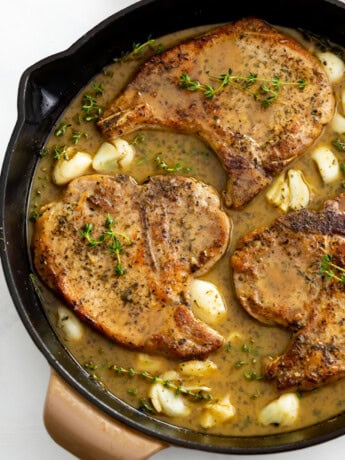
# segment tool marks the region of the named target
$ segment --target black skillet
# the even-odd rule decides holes
[[[25,71],[20,82],[18,100],[18,119],[8,146],[1,174],[0,194],[1,210],[0,220],[1,236],[1,256],[5,275],[13,301],[23,322],[34,341],[55,371],[83,397],[112,418],[123,423],[139,432],[172,444],[203,450],[226,453],[267,453],[291,450],[319,443],[345,434],[345,413],[322,423],[286,434],[257,437],[226,437],[199,433],[176,427],[153,419],[106,393],[88,378],[86,374],[65,349],[49,325],[29,278],[32,269],[28,253],[27,236],[27,207],[32,177],[38,158],[38,154],[59,116],[72,99],[88,82],[91,78],[123,51],[130,50],[133,42],[145,42],[148,36],[158,37],[177,30],[201,25],[231,21],[247,16],[257,16],[271,23],[296,28],[303,28],[328,37],[333,41],[345,46],[345,3],[338,0],[284,0],[262,1],[254,0],[221,2],[215,7],[207,0],[144,0],[110,17],[84,36],[68,50],[39,62]]]

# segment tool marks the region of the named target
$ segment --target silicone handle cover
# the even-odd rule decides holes
[[[80,395],[62,379],[59,375],[52,371],[46,398],[44,412],[44,421],[46,429],[55,442],[82,460],[143,460],[147,459],[157,452],[169,446],[164,443],[137,432],[110,417],[94,406]]]

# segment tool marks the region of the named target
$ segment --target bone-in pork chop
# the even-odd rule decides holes
[[[139,70],[137,74],[118,98],[113,101],[97,124],[105,137],[113,139],[141,128],[159,126],[194,134],[200,136],[217,154],[229,178],[224,196],[226,205],[237,208],[246,204],[262,189],[270,183],[273,177],[285,166],[304,151],[319,135],[324,125],[330,121],[334,110],[334,99],[330,83],[318,59],[295,41],[282,34],[261,20],[250,18],[216,28],[201,37],[189,40],[149,59]],[[247,77],[252,74],[269,82],[274,78],[294,84],[281,85],[276,99],[266,108],[262,107],[260,100],[255,100],[253,94],[261,91],[262,82],[257,81],[245,90],[237,87],[245,81],[233,82],[210,99],[200,91],[189,91],[180,87],[182,74],[203,85],[211,84],[215,88],[221,83],[213,79],[227,73],[230,68],[233,76]],[[301,90],[297,82],[303,80],[307,85]],[[266,94],[261,94],[257,99],[262,99]],[[266,82],[266,86],[273,86]]]
[[[284,354],[266,362],[265,375],[267,379],[276,379],[278,389],[296,388],[308,390],[345,376],[345,279],[341,281],[342,271],[331,267],[329,263],[345,268],[345,194],[341,194],[338,198],[328,201],[319,212],[301,210],[279,218],[269,227],[254,231],[243,238],[239,243],[231,259],[234,275],[235,289],[241,304],[251,315],[263,323],[283,325],[291,329],[293,333],[291,342]],[[334,276],[327,276],[327,270],[333,270]]]
[[[180,358],[202,358],[222,345],[223,339],[220,334],[193,316],[190,306],[189,286],[192,278],[206,273],[223,254],[226,249],[229,237],[229,219],[221,209],[218,195],[213,188],[190,178],[162,176],[152,177],[145,185],[138,185],[131,177],[93,175],[76,179],[70,183],[62,200],[46,205],[37,221],[33,240],[34,262],[39,275],[51,288],[57,292],[76,313],[109,338],[132,349],[161,353]]]

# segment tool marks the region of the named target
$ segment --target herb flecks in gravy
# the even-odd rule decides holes
[[[242,310],[234,294],[229,259],[239,238],[259,226],[269,225],[282,213],[266,201],[265,190],[243,209],[226,211],[233,222],[233,234],[228,252],[204,278],[217,286],[225,301],[228,312],[226,320],[217,326],[217,330],[225,337],[225,346],[209,357],[217,367],[217,371],[208,375],[193,379],[193,385],[210,387],[213,400],[230,393],[231,402],[236,409],[236,415],[230,422],[207,429],[212,433],[239,436],[259,435],[282,432],[287,428],[273,426],[263,427],[258,421],[258,414],[267,404],[279,396],[273,385],[262,380],[261,365],[263,359],[283,353],[289,341],[289,332],[278,328],[262,326]],[[132,51],[125,54],[95,77],[66,110],[54,129],[41,155],[33,183],[30,207],[30,217],[33,222],[38,216],[42,205],[61,198],[64,188],[52,184],[50,180],[55,163],[71,152],[81,151],[94,154],[104,141],[95,125],[95,121],[115,95],[119,94],[135,73],[142,59],[184,39],[208,29],[207,27],[182,32],[157,40],[149,39],[141,44],[135,44]],[[51,292],[40,285],[39,289],[43,305],[60,339],[94,381],[135,407],[171,423],[200,431],[200,415],[206,402],[200,401],[193,405],[193,414],[185,418],[164,416],[155,414],[148,398],[149,379],[139,377],[146,370],[140,368],[140,358],[137,353],[124,349],[84,326],[84,336],[79,342],[67,341],[62,329],[57,328],[56,310],[60,303]],[[196,137],[164,130],[141,130],[127,136],[126,140],[135,147],[136,155],[126,174],[133,176],[141,184],[151,175],[162,174],[190,175],[213,186],[219,191],[225,188],[227,177],[218,160],[209,147]],[[323,420],[345,410],[345,381],[341,380],[316,391],[300,394],[300,415],[291,429],[297,429]],[[312,188],[312,199],[309,208],[316,209],[327,199],[344,190],[345,177],[330,184],[323,183],[311,157],[310,149],[293,163],[293,167],[301,170]],[[343,145],[345,141],[344,135],[334,133],[331,124],[324,131],[317,143],[329,145],[341,164],[345,162]],[[172,370],[179,371],[179,364],[159,357],[159,371],[144,374],[153,378]],[[334,91],[340,108],[345,79],[334,85]],[[315,38],[313,34],[307,34],[307,46],[313,48]],[[328,41],[323,41],[322,46],[332,49]],[[333,269],[328,263],[327,270]]]

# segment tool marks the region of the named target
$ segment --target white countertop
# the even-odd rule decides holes
[[[12,0],[2,5],[0,35],[0,87],[1,101],[0,148],[1,162],[16,120],[16,109],[17,89],[20,76],[28,66],[49,55],[67,48],[82,35],[102,20],[119,10],[133,3],[133,0],[60,0],[53,2],[45,0],[32,0],[28,1]],[[42,421],[43,405],[50,372],[49,367],[45,359],[35,346],[21,322],[14,307],[0,268],[0,290],[1,294],[0,309],[0,458],[6,460],[64,460],[76,458],[52,441],[46,432]],[[273,460],[337,460],[343,457],[345,449],[345,436],[321,445],[289,453],[273,454],[268,457]],[[206,453],[172,447],[157,454],[152,458],[156,460],[170,460],[182,457],[187,460],[195,460],[224,459],[225,455]],[[233,456],[234,459],[249,460],[254,456]]]

